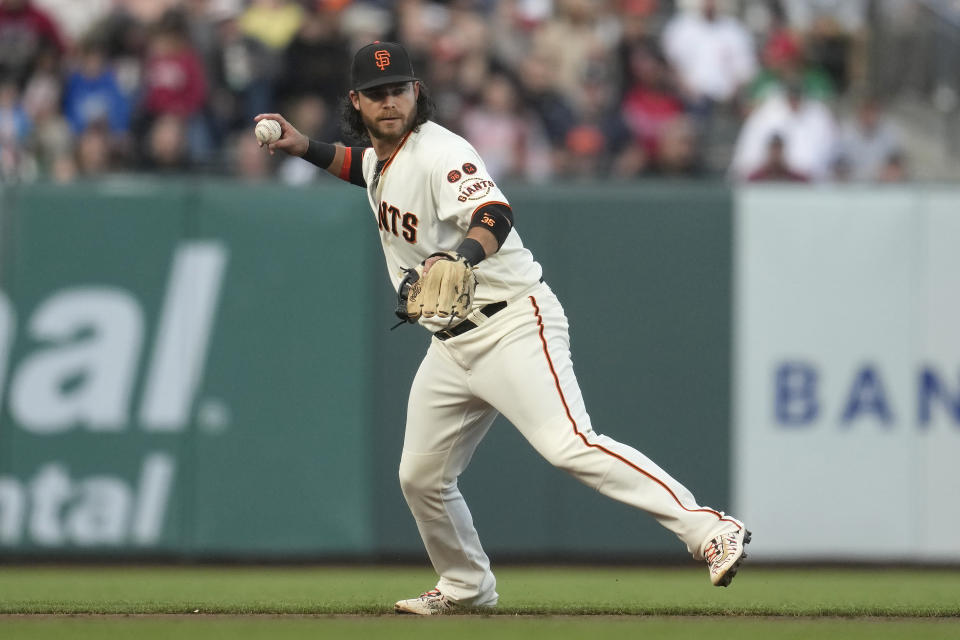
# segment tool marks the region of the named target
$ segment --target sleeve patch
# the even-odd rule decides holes
[[[471,178],[463,181],[460,185],[457,200],[461,202],[482,200],[487,197],[491,190],[497,186],[493,181],[480,178]]]
[[[459,170],[454,169],[448,172],[447,177],[448,182],[455,183],[461,179],[462,175]]]
[[[467,162],[462,165],[463,172],[468,175],[471,175],[477,172],[477,168],[474,164]]]

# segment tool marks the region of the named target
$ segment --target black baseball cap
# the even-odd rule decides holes
[[[358,91],[369,89],[382,85],[416,80],[410,59],[404,48],[398,43],[376,41],[363,47],[355,54],[351,68],[351,87]]]

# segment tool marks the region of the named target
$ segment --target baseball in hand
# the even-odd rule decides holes
[[[280,139],[282,132],[280,123],[272,119],[263,119],[256,124],[255,133],[257,140],[262,144],[271,144],[276,142]]]

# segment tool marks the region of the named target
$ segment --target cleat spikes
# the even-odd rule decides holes
[[[747,557],[744,548],[746,544],[750,542],[752,535],[744,526],[739,529],[721,534],[708,541],[704,547],[703,554],[708,566],[711,582],[716,586],[727,587],[736,575],[743,560]]]

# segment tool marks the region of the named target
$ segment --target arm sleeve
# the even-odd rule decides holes
[[[326,170],[343,180],[364,188],[366,184],[363,172],[363,157],[366,147],[345,147],[317,141],[309,140],[308,147],[302,158],[320,168]],[[337,147],[344,148],[342,164],[338,172],[334,173],[330,168],[333,164],[337,151]]]
[[[345,147],[345,153],[344,162],[338,177],[355,185],[361,187],[367,187],[363,172],[363,154],[366,149],[363,147]]]
[[[502,246],[513,227],[513,217],[512,210],[508,204],[499,202],[485,203],[475,210],[471,217],[470,228],[477,227],[490,231],[496,239],[498,249]]]

